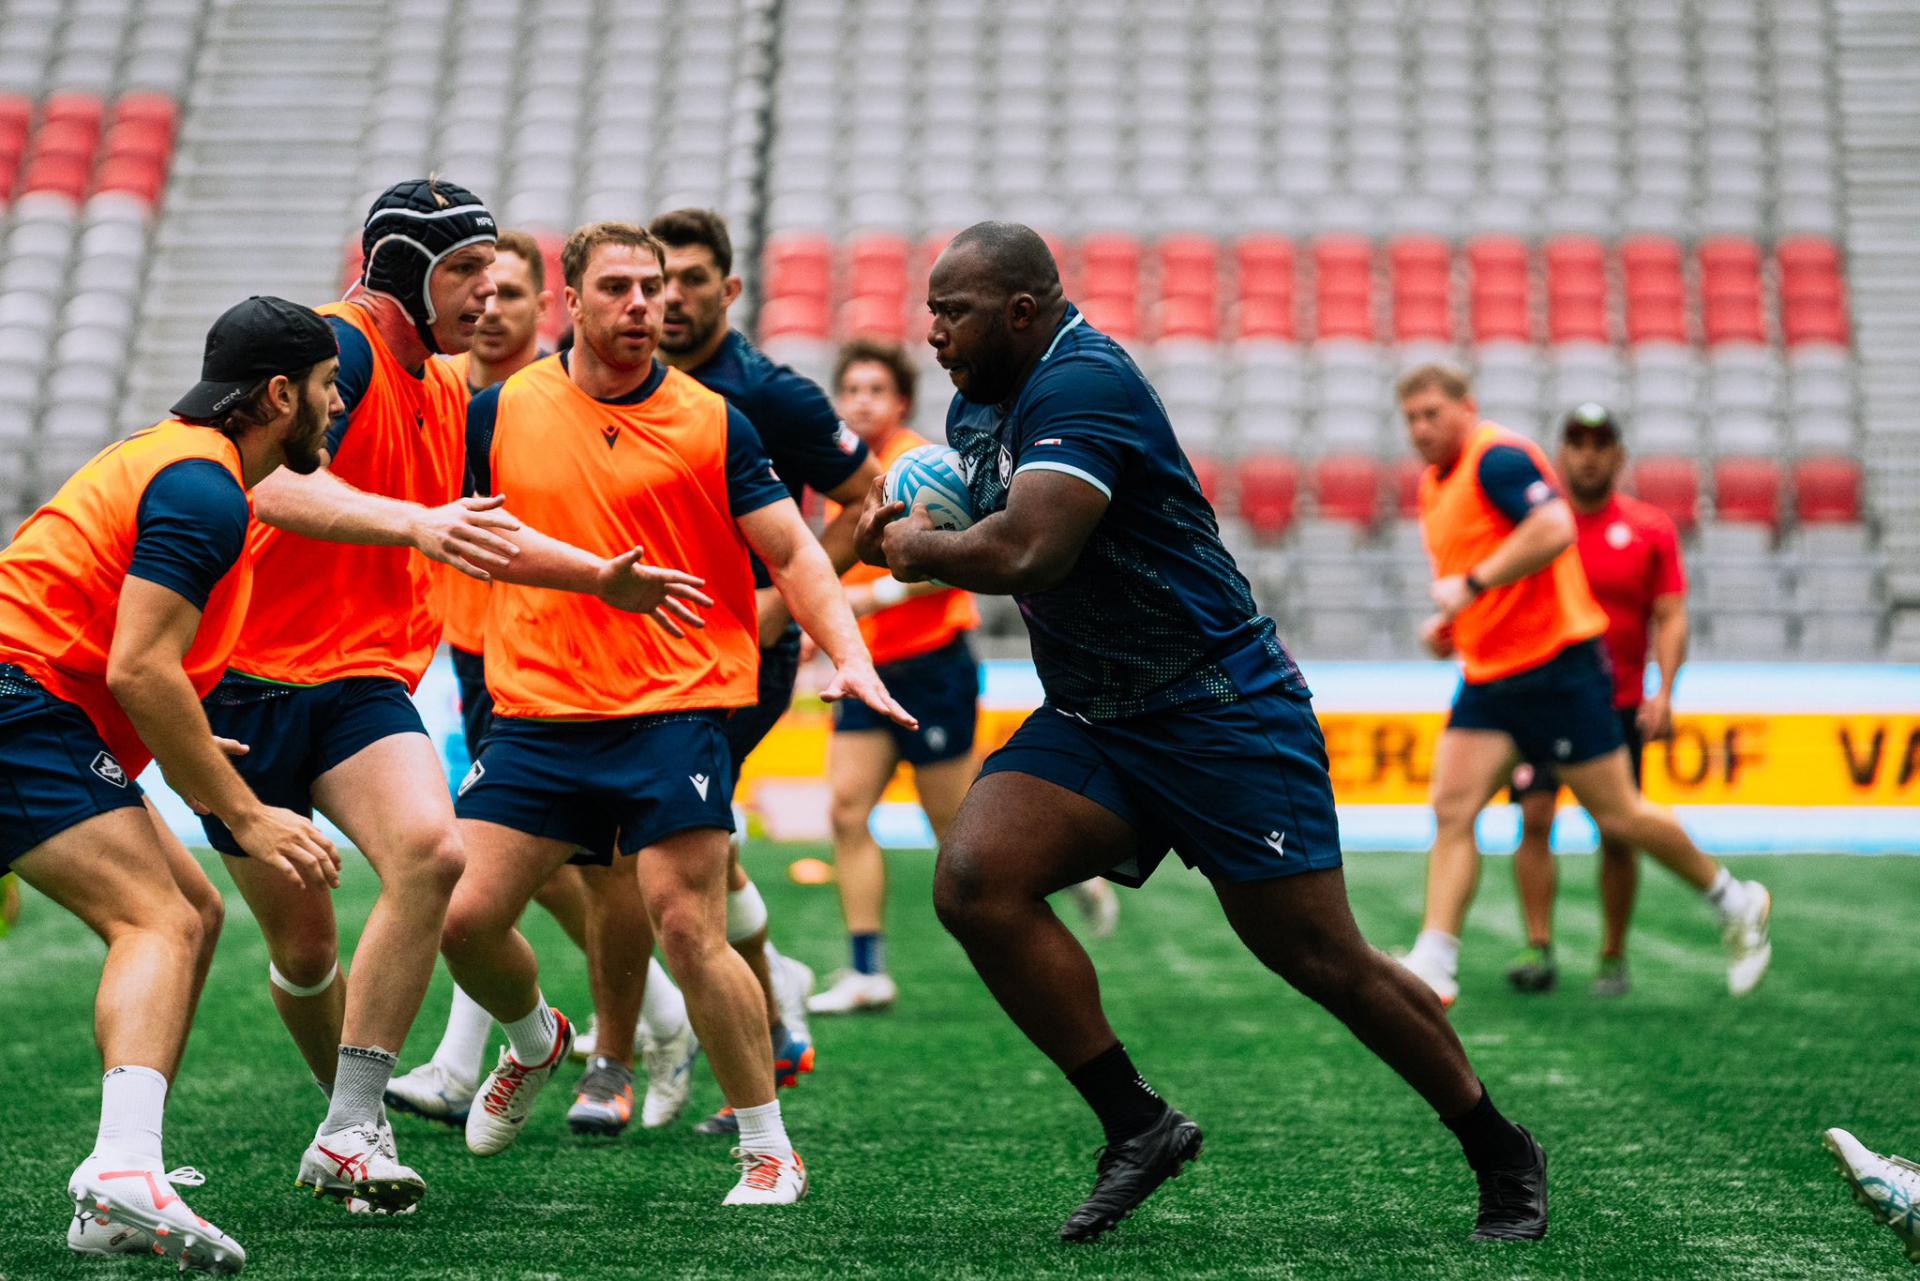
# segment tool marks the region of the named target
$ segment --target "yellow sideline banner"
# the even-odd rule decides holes
[[[1677,805],[1808,806],[1920,806],[1920,714],[1772,713],[1677,715],[1672,742],[1649,745],[1645,760],[1645,789],[1654,800]],[[1337,797],[1342,805],[1418,805],[1427,802],[1435,745],[1446,721],[1444,712],[1320,712]],[[824,769],[831,714],[819,703],[803,703],[785,718],[750,759],[741,780],[748,795],[760,780],[819,779]],[[987,710],[980,715],[977,754],[982,756],[1002,744],[1025,718],[1025,711]],[[886,794],[889,801],[914,799],[905,770]]]

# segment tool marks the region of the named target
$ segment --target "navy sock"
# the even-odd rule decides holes
[[[1102,1123],[1108,1145],[1120,1143],[1145,1131],[1168,1110],[1168,1106],[1144,1080],[1119,1042],[1109,1049],[1066,1075],[1067,1079],[1083,1096]]]
[[[884,933],[877,931],[850,934],[852,968],[863,976],[885,973]]]

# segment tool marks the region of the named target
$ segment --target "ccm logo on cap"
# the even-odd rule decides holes
[[[211,411],[217,413],[223,410],[243,397],[245,393],[245,388],[232,388],[211,406]]]

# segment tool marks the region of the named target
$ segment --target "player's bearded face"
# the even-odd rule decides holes
[[[1604,441],[1569,435],[1560,449],[1559,464],[1570,493],[1575,500],[1585,505],[1604,501],[1613,490],[1625,453],[1616,441]]]
[[[295,474],[312,474],[323,463],[327,428],[337,414],[345,411],[335,386],[338,361],[320,364],[298,388],[293,422],[282,445],[283,465]]]
[[[935,308],[935,322],[928,336],[940,364],[946,369],[956,390],[970,403],[999,404],[1012,393],[1018,365],[1004,300],[942,301]]]
[[[666,249],[666,286],[659,344],[663,351],[676,354],[701,350],[726,321],[726,280],[708,248],[700,244]]]
[[[576,342],[585,342],[599,361],[614,369],[635,370],[650,367],[659,342],[664,304],[664,277],[658,260],[651,252],[633,247],[614,245],[598,250],[583,275],[580,291],[568,290],[569,305],[576,332]]]

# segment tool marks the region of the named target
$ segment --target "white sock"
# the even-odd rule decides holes
[[[327,1117],[319,1130],[323,1134],[330,1134],[358,1125],[377,1126],[384,1115],[384,1091],[397,1065],[397,1055],[377,1046],[343,1046],[338,1051],[338,1065]]]
[[[456,985],[445,1031],[431,1059],[457,1080],[471,1086],[476,1085],[485,1069],[485,1056],[493,1024],[492,1016],[462,989]]]
[[[664,1041],[679,1035],[687,1026],[688,1014],[684,996],[672,979],[656,961],[649,966],[640,1013],[641,1024],[655,1039]]]
[[[1410,953],[1410,957],[1434,963],[1450,975],[1457,975],[1461,942],[1458,937],[1436,930],[1423,930],[1418,936]]]
[[[130,1065],[113,1067],[103,1077],[101,1116],[95,1152],[148,1159],[157,1165],[162,1163],[162,1124],[168,1084],[164,1076],[150,1068]]]
[[[777,1100],[758,1107],[735,1109],[734,1114],[739,1124],[740,1146],[743,1151],[763,1153],[786,1157],[791,1157],[793,1150],[781,1116],[780,1104]]]
[[[1723,865],[1718,871],[1713,882],[1703,893],[1707,900],[1723,917],[1734,917],[1742,915],[1748,906],[1748,898],[1745,884],[1734,877]]]
[[[557,1043],[558,1024],[553,1012],[541,995],[532,1011],[522,1018],[503,1025],[508,1037],[513,1058],[523,1066],[530,1067],[542,1065],[551,1057]]]

